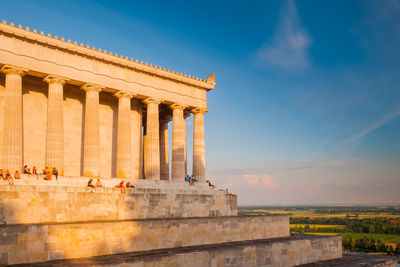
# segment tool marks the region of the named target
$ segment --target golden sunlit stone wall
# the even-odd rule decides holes
[[[325,236],[311,241],[306,239],[280,239],[273,243],[269,242],[242,243],[226,246],[218,246],[206,247],[189,252],[176,250],[172,253],[166,253],[152,256],[131,258],[127,257],[113,258],[106,260],[96,262],[96,266],[126,266],[139,267],[144,266],[149,267],[168,266],[179,267],[230,266],[244,266],[248,267],[269,266],[296,266],[318,261],[340,258],[342,256],[341,241],[340,237]],[[381,267],[395,267],[395,260],[387,261],[387,264],[378,263],[372,266]]]
[[[186,246],[213,244],[236,241],[261,239],[288,236],[289,217],[281,215],[277,216],[239,216],[171,219],[147,219],[128,221],[94,222],[59,224],[8,225],[0,227],[0,235],[2,239],[0,246],[2,264],[10,264],[25,263],[57,259],[87,257],[137,251],[141,251]]]
[[[119,188],[97,188],[92,194],[93,190],[86,187],[50,186],[16,186],[0,185],[0,218],[5,224],[62,222],[108,220],[120,220],[142,218],[155,218],[217,216],[228,216],[237,214],[237,196],[227,196],[224,192],[216,191],[211,191],[207,193],[181,193],[174,189],[164,193],[154,189],[132,189],[122,195]],[[30,179],[36,179],[31,175]]]

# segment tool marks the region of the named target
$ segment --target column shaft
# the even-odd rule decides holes
[[[185,170],[185,175],[188,175],[187,162],[187,125],[186,120],[190,115],[190,113],[185,113],[184,111],[184,154]]]
[[[172,167],[171,172],[172,176],[172,180],[179,181],[184,181],[185,175],[186,175],[185,170],[184,150],[185,146],[185,138],[186,140],[185,131],[185,122],[183,114],[184,106],[178,105],[170,105],[173,110],[173,121],[172,152]]]
[[[99,112],[99,93],[102,88],[96,85],[86,84],[81,88],[86,91],[85,113],[84,146],[84,168],[83,175],[89,177],[100,177],[100,153]]]
[[[160,179],[163,180],[169,180],[169,153],[168,132],[168,120],[164,120],[160,122],[160,169],[161,175]]]
[[[134,179],[142,179],[142,158],[143,154],[142,141],[142,106],[140,102],[136,100],[133,100],[132,103],[131,118],[132,122],[132,168],[133,170],[132,175]]]
[[[145,149],[145,178],[151,180],[160,180],[160,154],[159,131],[159,107],[160,101],[156,99],[150,98],[143,101],[147,106],[147,119],[146,126]]]
[[[66,78],[63,78],[52,75],[49,75],[43,80],[49,84],[48,93],[47,121],[46,142],[46,152],[45,165],[51,168],[56,167],[61,175],[64,175],[64,126],[63,103],[63,86],[67,80]]]
[[[128,93],[123,92],[119,92],[114,95],[118,98],[118,109],[117,150],[117,178],[127,178],[132,176],[132,154],[131,123],[131,101],[132,95]]]
[[[12,173],[16,170],[22,171],[23,159],[23,133],[22,102],[22,76],[28,71],[22,68],[6,65],[2,67],[1,71],[5,73],[5,90],[4,101],[3,148],[3,168],[10,171]]]
[[[193,143],[193,176],[197,178],[201,182],[205,182],[205,154],[204,131],[204,113],[207,111],[204,109],[194,109],[194,120]]]

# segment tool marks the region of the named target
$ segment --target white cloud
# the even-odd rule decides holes
[[[263,175],[265,176],[258,176],[254,174],[245,174],[240,177],[248,186],[257,188],[268,189],[274,189],[278,187],[278,184],[272,181],[270,175],[268,174]]]
[[[281,67],[289,69],[308,67],[310,63],[309,60],[308,49],[310,48],[312,41],[307,32],[301,24],[296,6],[294,0],[287,0],[285,4],[283,5],[277,30],[272,40],[264,45],[258,52],[257,59],[263,63],[269,65]]]

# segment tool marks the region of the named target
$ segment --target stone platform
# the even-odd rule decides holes
[[[86,257],[132,252],[192,246],[217,244],[236,241],[251,240],[282,237],[288,236],[289,217],[282,215],[272,216],[231,216],[184,218],[143,219],[120,221],[107,221],[40,224],[26,224],[0,225],[0,234],[2,241],[0,245],[0,252],[1,258],[0,263],[7,264],[27,263],[57,259],[62,259]]]
[[[270,239],[263,239],[235,242],[231,242],[209,245],[193,246],[137,252],[85,258],[65,260],[56,260],[52,261],[35,263],[29,266],[137,266],[135,267],[143,266],[150,267],[159,266],[190,267],[221,266],[252,266],[256,267],[263,266],[296,266],[307,263],[338,258],[342,257],[341,244],[341,238],[336,236],[297,235],[294,237],[285,237]]]
[[[228,195],[223,191],[216,190],[205,183],[196,183],[192,185],[186,182],[170,181],[134,180],[130,181],[136,188],[128,189],[122,194],[120,189],[115,187],[121,179],[100,179],[104,186],[95,189],[87,187],[88,178],[82,177],[60,177],[56,180],[47,181],[42,179],[38,179],[33,175],[23,175],[22,179],[14,181],[15,185],[8,185],[7,181],[0,180],[0,223],[15,224],[84,221],[109,220],[124,220],[146,218],[176,218],[222,216],[231,216],[237,214],[237,199],[235,195]]]

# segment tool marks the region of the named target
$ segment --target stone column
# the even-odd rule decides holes
[[[170,106],[173,111],[173,125],[172,148],[172,171],[171,169],[172,176],[172,180],[179,181],[184,181],[185,175],[186,175],[185,170],[184,149],[186,136],[185,135],[185,122],[183,112],[186,107],[178,104],[174,104]]]
[[[154,180],[160,180],[160,154],[159,131],[159,105],[161,102],[160,100],[152,98],[148,98],[143,101],[147,106],[146,136],[144,142],[145,140],[145,165],[144,163],[145,171],[145,179]]]
[[[9,65],[5,65],[0,69],[5,75],[5,90],[4,101],[3,148],[3,168],[10,171],[11,174],[16,170],[22,171],[23,159],[23,133],[22,102],[22,76],[29,70]]]
[[[132,135],[131,140],[132,138],[132,158],[133,170],[132,175],[134,179],[141,179],[143,171],[142,168],[143,155],[142,138],[142,103],[137,100],[132,100],[131,120],[132,125],[131,127]]]
[[[118,115],[117,138],[117,178],[127,178],[132,176],[132,150],[131,141],[132,143],[131,134],[131,99],[133,96],[132,94],[125,92],[121,91],[114,94],[118,99]]]
[[[168,124],[170,120],[170,118],[168,117],[164,117],[160,122],[160,169],[161,175],[160,179],[163,180],[169,180],[169,153],[168,132]]]
[[[83,175],[89,177],[100,177],[100,158],[99,117],[99,94],[103,87],[96,85],[90,84],[86,84],[80,88],[86,91],[85,114],[84,144],[84,169]]]
[[[204,131],[204,113],[208,111],[207,109],[196,108],[191,111],[194,113],[194,119],[193,142],[193,176],[198,179],[199,182],[205,182],[205,154]]]
[[[69,80],[65,78],[52,75],[48,75],[42,80],[49,84],[48,93],[47,120],[46,143],[46,152],[45,165],[51,168],[56,167],[61,175],[64,175],[64,126],[63,103],[63,85]]]
[[[187,166],[187,125],[186,120],[190,115],[190,113],[188,113],[184,112],[184,134],[185,138],[184,143],[184,154],[185,170],[185,175],[189,174],[188,173]]]

